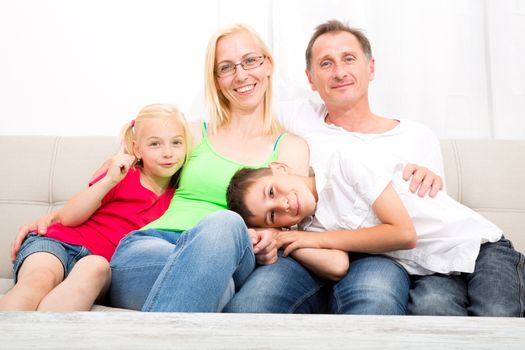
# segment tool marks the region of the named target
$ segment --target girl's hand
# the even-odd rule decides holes
[[[121,181],[126,175],[135,160],[135,156],[126,154],[119,153],[111,158],[108,164],[108,170],[106,176],[115,184]]]
[[[299,231],[283,231],[278,234],[277,241],[278,248],[284,248],[283,256],[287,256],[297,249],[304,248],[322,248],[321,243],[320,245],[322,236],[320,233]]]
[[[25,225],[21,226],[11,246],[11,261],[14,263],[17,254],[22,244],[26,238],[29,233],[34,232],[40,235],[45,235],[47,232],[47,228],[56,221],[56,213],[54,212],[43,216],[39,218],[32,223]]]

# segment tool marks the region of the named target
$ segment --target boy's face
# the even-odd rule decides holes
[[[298,223],[304,218],[314,213],[316,206],[316,200],[312,191],[304,180],[309,178],[288,174],[287,170],[273,169],[272,167],[273,174],[261,178],[255,181],[244,196],[246,206],[254,215],[248,219],[248,224],[258,227],[289,227]]]

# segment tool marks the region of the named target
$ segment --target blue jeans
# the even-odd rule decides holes
[[[474,272],[457,275],[446,275],[438,274],[427,276],[413,277],[413,285],[410,291],[409,313],[416,315],[479,316],[523,317],[525,304],[525,257],[514,249],[510,241],[503,238],[497,242],[481,245]]]
[[[51,238],[34,233],[30,233],[22,245],[16,257],[13,269],[14,282],[17,283],[18,272],[23,263],[28,256],[34,253],[45,252],[52,254],[60,260],[64,269],[64,279],[68,276],[76,263],[81,259],[92,254],[88,249],[83,246],[70,244]]]
[[[158,230],[135,231],[126,236],[119,244],[111,262],[112,274],[112,283],[109,294],[111,306],[146,311],[185,312],[219,312],[233,294],[235,288],[239,289],[255,267],[255,258],[251,241],[244,222],[239,215],[230,211],[221,211],[209,215],[193,228],[184,232],[177,232]]]
[[[406,314],[410,281],[407,273],[397,262],[384,256],[360,254],[351,258],[350,268],[346,277],[334,284],[317,277],[290,256],[285,258],[280,255],[278,261],[274,264],[258,267],[252,274],[241,289],[225,307],[224,312],[319,313],[326,312],[348,314]]]
[[[337,314],[385,315],[406,315],[410,285],[410,277],[404,268],[396,261],[388,257],[380,255],[358,254],[350,254],[350,270],[345,277],[334,285],[330,302],[330,312]]]

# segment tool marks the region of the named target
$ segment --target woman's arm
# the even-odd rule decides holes
[[[42,216],[33,222],[29,224],[24,225],[20,227],[11,246],[11,259],[14,264],[14,262],[17,254],[22,244],[26,238],[29,233],[34,232],[38,233],[40,235],[46,235],[48,226],[58,221],[57,220],[59,210],[53,212]]]
[[[192,122],[188,123],[188,128],[189,128],[192,139],[192,147],[196,146],[201,142],[202,138],[202,129],[201,124],[202,126],[202,121],[197,121],[199,122]]]
[[[288,133],[285,137],[281,143],[279,151],[278,161],[287,164],[290,168],[292,173],[307,176],[309,169],[309,150],[308,145],[305,140],[293,134]]]
[[[126,154],[120,154],[115,156],[111,159],[107,173],[104,177],[92,185],[74,195],[56,214],[56,221],[60,221],[64,226],[76,226],[81,224],[87,220],[99,207],[104,196],[119,182],[125,177],[134,160],[134,157]]]
[[[398,194],[390,183],[373,204],[372,209],[382,223],[372,227],[353,230],[346,229],[323,232],[313,232],[291,231],[279,233],[278,245],[285,247],[283,254],[287,255],[299,248],[314,248],[337,249],[345,251],[372,253],[380,253],[397,250],[411,249],[415,247],[417,238],[413,224]]]

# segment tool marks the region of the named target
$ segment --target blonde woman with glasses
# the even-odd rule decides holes
[[[190,126],[193,137],[193,150],[181,175],[179,186],[169,208],[164,215],[141,230],[131,233],[121,242],[111,262],[112,282],[110,301],[113,306],[146,311],[220,312],[235,291],[239,289],[257,264],[270,264],[277,260],[276,240],[270,231],[257,231],[247,228],[240,216],[226,209],[226,189],[231,178],[238,169],[245,167],[263,167],[276,160],[286,163],[298,174],[307,174],[309,160],[307,143],[296,136],[284,133],[272,115],[272,88],[273,58],[267,47],[256,32],[246,25],[236,24],[219,30],[209,41],[205,64],[206,92],[208,120]]]

